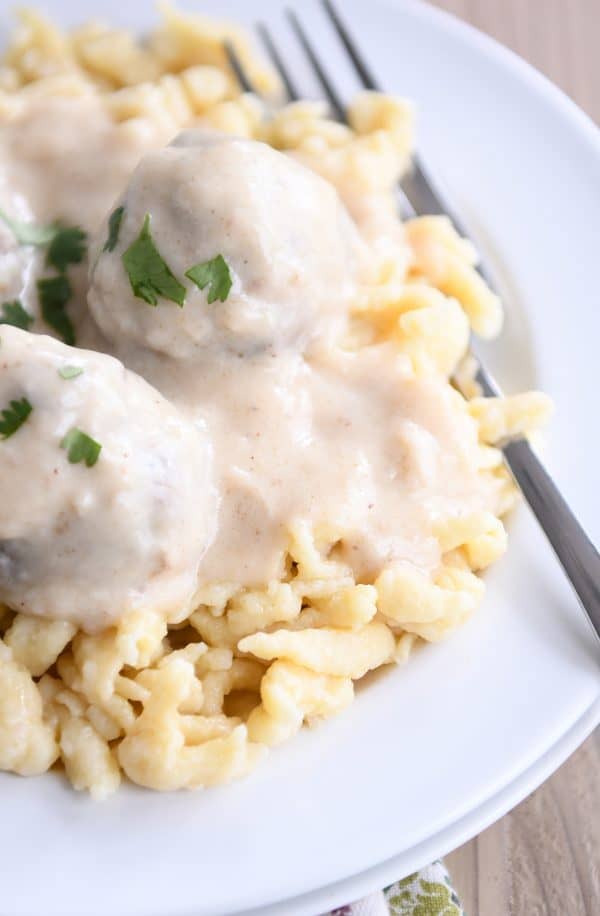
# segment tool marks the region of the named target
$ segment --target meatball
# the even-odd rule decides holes
[[[332,332],[343,319],[355,287],[356,265],[361,244],[355,227],[331,185],[304,166],[265,144],[200,130],[183,132],[170,147],[145,155],[132,177],[120,204],[123,208],[116,244],[105,246],[109,227],[98,237],[90,282],[89,305],[104,335],[122,352],[124,345],[133,343],[186,361],[215,348],[243,355],[266,348],[304,347],[309,340]],[[145,223],[156,249],[184,291],[184,307],[159,295],[155,307],[134,294],[123,256],[138,237]],[[201,288],[185,274],[196,265],[214,261],[219,256],[225,261],[232,284],[226,296],[211,302],[211,287]]]
[[[196,592],[198,565],[214,534],[218,501],[211,480],[211,447],[205,432],[184,418],[148,384],[110,356],[72,348],[50,338],[3,326],[0,332],[0,600],[18,611],[74,622],[89,632],[99,631],[138,607],[176,620],[185,615]]]

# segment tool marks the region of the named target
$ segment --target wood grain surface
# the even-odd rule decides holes
[[[600,733],[596,732],[550,779],[509,814],[474,839],[445,858],[467,916],[598,916],[600,908]]]
[[[600,0],[430,0],[431,4],[452,13],[491,35],[534,65],[576,101],[596,122],[600,124]]]
[[[445,859],[468,916],[600,916],[600,732],[596,733],[568,760],[558,772],[511,813]],[[600,0],[432,0],[432,4],[459,16],[502,42],[546,74],[600,124]]]

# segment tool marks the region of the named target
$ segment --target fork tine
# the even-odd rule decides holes
[[[334,113],[343,122],[346,120],[345,107],[323,67],[303,28],[293,10],[287,9],[286,14],[311,64]]]
[[[405,199],[404,207],[407,215],[412,217],[415,213],[442,214],[446,211],[425,172],[418,157],[415,153],[413,157],[413,167],[401,180],[401,189]],[[364,88],[380,92],[381,88],[359,51],[357,46],[331,0],[321,0],[321,3],[342,43]]]
[[[222,44],[230,66],[243,92],[249,92],[257,94],[257,90],[253,85],[245,70],[235,49],[230,41],[227,40]]]
[[[323,6],[349,56],[357,74],[361,82],[366,89],[377,91],[381,91],[378,83],[359,51],[346,26],[341,19],[331,0],[321,0]]]
[[[290,10],[288,15],[299,38],[316,71],[317,75],[333,109],[342,122],[346,122],[345,112],[341,101],[338,97],[322,67],[302,28]],[[289,75],[288,68],[284,65],[270,33],[264,24],[258,24],[257,28],[261,37],[280,76],[285,85],[291,100],[296,100],[302,97]],[[231,42],[225,41],[223,47],[232,70],[243,91],[248,92],[258,93],[240,60],[237,52]],[[415,215],[415,211],[410,201],[411,196],[400,185],[401,208],[405,216],[410,217]]]
[[[257,23],[256,27],[267,52],[284,85],[290,101],[296,101],[300,98],[300,94],[295,84],[290,75],[288,68],[283,62],[282,58],[274,42],[271,34],[267,27],[264,23]]]

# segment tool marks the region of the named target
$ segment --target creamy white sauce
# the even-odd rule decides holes
[[[29,392],[45,404],[14,438],[0,443],[0,545],[20,539],[23,547],[14,560],[7,546],[0,555],[0,599],[38,613],[70,618],[91,630],[148,598],[158,575],[157,604],[189,601],[190,580],[261,585],[281,575],[290,525],[299,520],[329,527],[340,555],[362,580],[370,581],[388,561],[403,559],[431,571],[441,559],[432,524],[440,517],[492,506],[495,496],[478,472],[476,428],[443,378],[414,379],[407,362],[390,343],[349,353],[340,347],[351,299],[375,259],[392,256],[404,237],[388,197],[344,195],[360,234],[332,186],[289,158],[259,144],[227,137],[186,134],[177,144],[145,157],[121,198],[126,209],[116,250],[102,253],[108,226],[101,225],[92,252],[90,308],[105,337],[94,337],[94,346],[111,351],[130,369],[147,379],[174,407],[105,356],[82,355],[89,368],[88,399],[76,400],[78,381],[65,382],[47,368],[63,357],[60,346],[29,336],[23,360],[2,351],[1,399]],[[144,149],[163,144],[160,137],[126,140],[98,111],[85,115],[71,102],[14,123],[0,145],[6,188],[17,189],[36,220],[61,219],[93,229],[108,212]],[[139,234],[146,212],[157,247],[188,292],[184,308],[162,299],[155,308],[134,296],[120,256]],[[183,277],[187,268],[222,253],[232,268],[234,284],[228,300],[208,305],[206,294]],[[56,442],[74,422],[103,441],[102,457],[93,469],[68,465]],[[131,411],[123,390],[136,390],[136,426],[130,434]],[[174,444],[162,433],[166,416],[177,434]],[[61,165],[59,149],[69,152],[70,164]],[[89,137],[81,126],[99,118]],[[22,257],[9,245],[4,259]]]
[[[127,352],[130,366],[146,377],[191,418],[205,422],[214,448],[216,483],[221,497],[217,534],[201,565],[202,582],[233,581],[248,585],[263,584],[281,573],[289,523],[301,519],[339,531],[342,540],[336,550],[363,581],[373,579],[385,563],[401,557],[431,571],[440,560],[439,545],[432,528],[438,518],[488,507],[495,496],[477,468],[477,432],[474,422],[454,403],[460,396],[442,379],[414,379],[407,364],[391,345],[383,345],[350,352],[330,348],[307,357],[293,351],[242,358],[227,356],[193,367],[140,350]]]

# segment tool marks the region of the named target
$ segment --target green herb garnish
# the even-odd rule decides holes
[[[9,407],[0,412],[0,435],[2,439],[7,439],[17,431],[25,422],[33,410],[32,404],[24,397],[19,400],[11,400]]]
[[[58,375],[65,380],[70,380],[75,378],[82,374],[84,370],[80,367],[72,365],[67,365],[58,369]]]
[[[0,319],[0,324],[10,325],[24,330],[28,330],[29,326],[33,323],[34,319],[23,307],[19,300],[3,302],[1,306],[2,312]]]
[[[208,285],[209,289],[206,301],[211,304],[218,299],[222,302],[226,300],[232,286],[233,281],[230,269],[224,257],[220,254],[211,260],[195,265],[184,274],[190,279],[202,290]]]
[[[68,460],[73,464],[84,461],[87,467],[92,467],[97,461],[101,451],[102,446],[85,433],[75,427],[65,435],[60,444],[60,447],[67,450]]]
[[[57,224],[53,223],[45,226],[39,226],[33,223],[25,222],[10,218],[4,211],[0,210],[0,217],[6,224],[10,228],[19,244],[26,245],[44,246],[51,242],[59,228]]]
[[[81,263],[86,252],[86,234],[80,227],[67,227],[56,222],[43,226],[12,219],[0,209],[0,217],[10,228],[20,245],[48,246],[46,264],[53,266],[62,273],[70,263]]]
[[[120,206],[113,211],[110,216],[108,222],[108,237],[103,249],[105,251],[112,252],[116,246],[118,240],[122,218],[125,210],[124,206]]]
[[[157,305],[159,296],[183,306],[186,294],[186,288],[176,278],[158,251],[150,234],[150,214],[146,214],[141,232],[137,238],[122,255],[122,260],[128,275],[134,295],[153,306]]]
[[[37,284],[38,293],[43,320],[58,333],[67,345],[75,345],[75,335],[73,325],[66,311],[65,307],[71,296],[72,290],[69,280],[65,275],[55,277],[38,279]]]
[[[60,273],[64,272],[69,264],[81,263],[86,253],[87,247],[87,235],[80,227],[57,227],[56,232],[49,245],[46,256],[46,264],[55,267]]]

